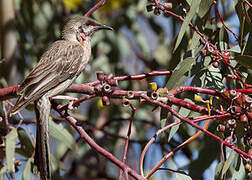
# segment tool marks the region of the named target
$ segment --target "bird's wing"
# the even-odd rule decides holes
[[[77,74],[80,68],[81,63],[84,56],[84,52],[83,48],[80,44],[76,43],[72,43],[63,41],[57,41],[51,45],[48,49],[42,56],[40,61],[30,73],[24,80],[21,84],[17,93],[19,96],[18,100],[16,104],[11,111],[12,114],[18,111],[31,102],[32,102],[39,98],[47,92],[65,81],[72,78]],[[85,60],[88,61],[88,59]]]

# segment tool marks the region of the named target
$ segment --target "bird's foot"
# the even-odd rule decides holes
[[[73,106],[74,102],[79,99],[77,98],[76,98],[69,96],[57,95],[59,96],[55,96],[51,98],[55,100],[57,99],[58,101],[59,99],[62,100],[68,100],[69,101],[68,108],[68,109],[73,110],[73,109],[77,109],[77,106]]]

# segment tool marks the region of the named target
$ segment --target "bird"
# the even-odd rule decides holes
[[[51,106],[50,99],[55,96],[64,92],[64,90],[68,88],[84,69],[89,61],[91,54],[91,38],[94,33],[100,30],[113,30],[113,28],[103,24],[91,18],[83,16],[78,16],[73,18],[72,18],[64,25],[62,33],[62,39],[58,40],[51,44],[41,57],[38,63],[21,83],[17,91],[18,99],[15,105],[11,109],[10,114],[12,115],[16,113],[32,102],[34,102],[37,122],[36,142],[34,163],[37,167],[38,173],[41,180],[51,180],[50,161],[49,139],[48,130],[48,123]]]

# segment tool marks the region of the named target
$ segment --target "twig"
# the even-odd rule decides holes
[[[108,0],[100,0],[97,4],[88,11],[84,16],[88,17],[89,16],[95,11],[99,8],[104,5],[104,3]]]
[[[52,105],[55,110],[73,126],[80,135],[82,139],[83,139],[95,150],[100,154],[107,158],[108,159],[116,165],[122,169],[127,168],[130,175],[139,180],[144,180],[144,177],[140,176],[137,172],[125,164],[103,148],[96,143],[86,132],[81,126],[76,126],[77,120],[75,119],[66,112],[62,107],[62,106],[55,103],[52,104]]]
[[[213,1],[214,6],[217,13],[225,29],[226,29],[233,34],[237,41],[239,38],[240,37],[231,30],[231,29],[226,26],[222,16],[221,15],[218,9],[216,1]]]
[[[192,126],[202,131],[208,135],[215,139],[221,143],[222,143],[226,146],[232,149],[238,153],[250,159],[252,159],[252,155],[250,155],[237,148],[233,145],[225,141],[219,137],[208,131],[196,124],[192,121],[189,119],[184,117],[177,112],[175,111],[169,106],[160,102],[154,100],[145,95],[141,96],[147,101],[164,108],[171,112],[173,115]]]
[[[132,112],[129,125],[128,130],[128,131],[125,142],[124,150],[123,155],[122,162],[125,163],[126,159],[127,152],[128,148],[129,141],[131,133],[131,130],[135,114],[137,109],[138,109],[142,102],[141,99],[140,99],[137,105],[135,106],[137,107],[133,107],[133,106],[131,103],[130,105]],[[120,169],[119,176],[119,178],[117,179],[121,180],[122,176],[122,169]]]

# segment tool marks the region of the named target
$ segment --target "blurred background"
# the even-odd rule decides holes
[[[174,70],[183,58],[198,56],[199,52],[202,47],[197,36],[188,28],[178,48],[173,51],[181,23],[173,17],[156,11],[147,12],[146,6],[153,1],[141,0],[132,1],[128,0],[108,0],[105,5],[93,13],[91,17],[114,28],[114,32],[101,31],[95,34],[92,40],[92,58],[85,70],[75,82],[79,84],[96,80],[96,71],[102,71],[106,74],[112,73],[116,76],[136,74],[148,72],[155,70]],[[0,43],[0,84],[1,88],[19,84],[39,60],[42,54],[50,44],[60,38],[60,32],[68,18],[79,15],[83,15],[99,1],[93,0],[1,0],[0,5],[1,31]],[[54,177],[60,179],[118,179],[119,168],[114,165],[91,149],[67,123],[60,119],[55,118],[51,126],[56,129],[50,130],[51,137],[51,149],[54,173]],[[129,122],[131,112],[130,108],[123,107],[120,99],[112,100],[110,106],[104,108],[99,97],[81,104],[79,108],[71,113],[76,119],[83,122],[83,126],[95,141],[120,159],[122,158],[124,144]],[[215,168],[220,159],[219,144],[207,136],[201,136],[166,162],[166,167],[171,169],[184,171],[194,179],[213,179],[215,172]],[[127,159],[127,163],[134,169],[138,171],[138,162],[141,151],[144,146],[160,126],[160,110],[152,112],[153,107],[143,104],[136,112]],[[208,58],[199,57],[195,62],[191,71],[182,80],[177,78],[177,86],[184,84],[218,90],[229,87],[236,88],[242,86],[235,81],[223,80],[221,69],[206,68],[213,62]],[[15,156],[18,160],[16,172],[16,179],[27,177],[33,177],[28,165],[32,165],[31,152],[27,153],[22,146],[22,136],[28,138],[33,149],[35,133],[35,116],[32,105],[21,112],[24,121],[18,130],[19,139],[18,144],[23,151],[16,151]],[[209,7],[201,17],[195,17],[193,21],[209,41],[217,44],[221,42],[226,44],[226,49],[234,47],[239,44],[231,34],[225,30],[220,22],[216,18],[216,12],[209,2]],[[177,132],[169,142],[167,141],[168,133],[163,134],[150,149],[145,157],[144,170],[150,171],[163,156],[194,134],[198,131],[186,125],[181,125]],[[225,22],[235,33],[239,34],[240,30],[239,18],[236,12],[235,6],[239,2],[230,0],[220,0],[217,4]],[[143,80],[131,81],[124,81],[119,84],[120,89],[129,90],[146,90],[149,82],[155,81],[159,87],[167,86],[168,77],[162,76]],[[171,11],[183,17],[182,5],[188,11],[192,1],[186,0],[179,5],[177,0],[170,0],[173,6]],[[159,171],[154,174],[152,179],[179,179],[175,172],[167,171]],[[65,131],[67,142],[63,139],[57,129],[63,126]],[[182,108],[179,112],[185,116],[192,116],[191,112]],[[245,67],[239,67],[246,80],[249,74]],[[6,162],[4,152],[0,156],[0,167]],[[12,177],[2,169],[0,175],[6,179]],[[19,122],[19,115],[9,120],[14,124]],[[212,123],[209,129],[214,131],[217,123]],[[191,95],[187,95],[186,100],[191,101]],[[70,150],[68,142],[74,144]],[[71,96],[80,97],[76,93]],[[7,104],[1,104],[1,108]],[[58,116],[56,113],[52,112],[53,115]],[[0,116],[4,116],[2,111]]]

